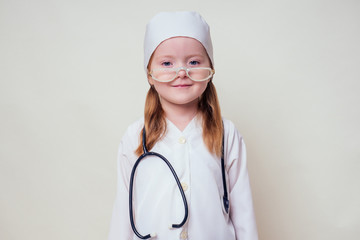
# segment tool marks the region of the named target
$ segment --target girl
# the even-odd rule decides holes
[[[212,80],[214,73],[214,62],[209,27],[202,17],[197,12],[165,12],[157,15],[148,23],[145,36],[144,49],[145,58],[144,63],[150,88],[146,98],[144,118],[129,126],[120,144],[118,158],[118,180],[117,192],[110,229],[109,240],[127,240],[152,238],[160,240],[186,239],[193,240],[257,240],[257,234],[246,162],[245,146],[242,138],[231,121],[222,118],[215,89]]]

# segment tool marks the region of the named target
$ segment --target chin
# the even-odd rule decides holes
[[[197,104],[199,98],[196,98],[192,99],[185,99],[179,100],[172,102],[175,104],[182,105],[195,104],[195,103]]]

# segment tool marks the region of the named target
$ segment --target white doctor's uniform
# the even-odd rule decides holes
[[[229,216],[225,211],[222,203],[223,190],[220,158],[209,152],[202,139],[201,117],[195,117],[182,132],[174,124],[167,120],[167,132],[164,138],[155,145],[150,151],[156,152],[166,157],[176,171],[185,193],[189,209],[188,220],[181,229],[169,229],[170,224],[178,224],[184,219],[184,205],[176,182],[167,165],[159,158],[151,156],[144,158],[137,168],[134,182],[133,199],[134,219],[136,227],[140,234],[145,235],[152,233],[157,233],[156,240],[254,240],[258,239],[248,174],[246,166],[246,152],[243,140],[233,124],[230,120],[223,119],[225,132],[225,159],[227,186],[229,194],[230,208]],[[139,135],[143,126],[143,118],[129,126],[120,143],[118,158],[118,172],[117,193],[109,233],[109,240],[132,240],[139,239],[132,231],[129,218],[129,181],[132,168],[138,157],[133,153],[139,143]]]

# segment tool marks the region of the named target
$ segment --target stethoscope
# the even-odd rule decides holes
[[[138,238],[143,239],[147,239],[151,238],[156,237],[156,233],[148,234],[144,236],[140,234],[137,230],[134,222],[133,213],[133,206],[132,202],[133,192],[133,185],[136,168],[137,168],[141,160],[149,156],[154,156],[158,157],[164,161],[171,171],[176,182],[182,198],[184,206],[185,212],[183,220],[180,224],[172,224],[170,228],[180,228],[186,223],[188,216],[188,206],[185,194],[178,177],[174,169],[170,163],[165,157],[158,153],[154,152],[148,151],[146,145],[146,132],[144,127],[142,131],[142,140],[143,154],[138,158],[133,167],[130,178],[129,195],[129,210],[131,227]],[[221,161],[222,173],[223,188],[224,190],[223,201],[224,209],[228,215],[229,209],[229,201],[227,192],[225,172],[224,155],[224,138],[223,136],[222,143]]]

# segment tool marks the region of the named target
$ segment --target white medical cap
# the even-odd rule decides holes
[[[161,12],[154,16],[149,22],[146,27],[145,37],[144,42],[144,67],[146,71],[151,56],[160,43],[167,39],[174,37],[188,37],[193,38],[197,40],[202,43],[207,52],[212,64],[214,65],[212,44],[210,34],[210,30],[208,25],[198,12],[189,12]]]

